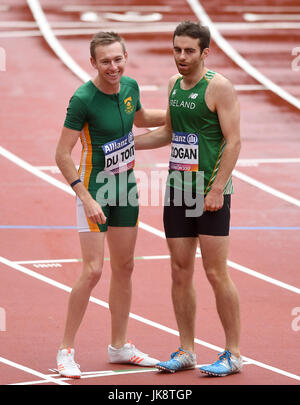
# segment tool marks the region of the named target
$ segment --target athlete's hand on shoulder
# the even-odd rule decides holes
[[[98,202],[91,197],[89,197],[82,200],[85,212],[87,216],[93,223],[97,223],[98,221],[101,225],[106,223],[106,216],[105,216],[101,207]]]
[[[216,211],[222,208],[222,207],[224,203],[224,199],[223,192],[218,190],[211,189],[207,194],[204,200],[204,211]]]

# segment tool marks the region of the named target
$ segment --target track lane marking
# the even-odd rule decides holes
[[[242,173],[234,168],[232,174],[239,179],[244,181],[251,185],[264,191],[276,197],[292,204],[298,207],[300,207],[300,200],[297,199],[273,188],[247,175]]]
[[[300,163],[300,156],[295,158],[242,158],[238,159],[236,166],[241,167],[256,167],[262,164],[285,164]],[[45,166],[34,166],[38,169],[44,171],[49,171],[53,174],[61,174],[59,168],[55,165],[49,166],[43,165]],[[135,168],[151,167],[155,167],[168,168],[168,163],[155,163],[143,164],[137,162]],[[76,166],[77,168],[80,166]]]
[[[300,23],[278,22],[268,23],[270,22],[262,23],[261,22],[255,23],[215,23],[215,26],[222,32],[227,31],[231,31],[232,35],[235,31],[239,35],[237,31],[246,30],[253,32],[253,30],[272,30],[276,29],[283,30],[296,30],[300,29]],[[146,25],[142,27],[138,26],[126,26],[126,27],[118,25],[116,28],[119,34],[154,33],[172,33],[178,24],[170,25],[170,23],[157,23],[154,25]],[[53,29],[53,33],[57,36],[63,36],[67,37],[76,36],[90,36],[96,33],[100,29],[92,28],[83,28],[77,29],[67,28],[65,29]],[[0,31],[0,38],[37,37],[43,36],[39,30],[31,30],[20,30]],[[113,29],[113,23],[108,27],[101,25],[101,29]],[[267,31],[265,35],[270,35]],[[263,88],[258,89],[256,90],[263,90]],[[265,91],[270,89],[264,88]]]
[[[131,374],[144,373],[158,371],[156,368],[148,368],[147,369],[143,369],[121,370],[108,370],[89,372],[82,372],[81,377],[81,379],[94,378],[104,377],[109,376],[113,376],[125,374]],[[22,382],[10,384],[11,385],[31,385],[44,383],[46,381],[40,380],[36,380],[38,381]],[[56,377],[61,381],[68,381],[73,380],[72,378],[64,377],[60,377],[60,374],[55,373],[57,374],[49,374],[52,378]],[[54,369],[48,369],[51,371],[57,371]]]
[[[224,10],[230,12],[238,12],[242,13],[247,12],[258,12],[262,13],[264,12],[269,13],[282,12],[300,12],[300,7],[298,6],[272,6],[264,5],[266,6],[252,5],[239,5],[237,6],[233,5],[229,5],[224,7]]]
[[[56,281],[48,277],[42,275],[13,262],[6,258],[0,256],[0,263],[1,263],[9,267],[39,280],[51,285],[64,291],[70,293],[72,289],[64,284]],[[245,356],[242,356],[244,360],[260,367],[284,376],[300,381],[300,376],[272,366],[250,358]],[[178,337],[179,333],[178,331],[156,322],[152,321],[148,319],[138,315],[130,312],[129,317],[136,320],[140,322]],[[194,340],[195,343],[213,350],[220,352],[224,349],[220,347],[196,338]],[[90,301],[107,309],[109,309],[109,305],[104,301],[97,298],[91,296],[89,300]]]
[[[300,294],[300,289],[294,286],[288,284],[281,281],[238,264],[229,260],[227,262],[228,266],[234,268],[234,269],[264,281],[295,293]],[[42,260],[20,261],[13,261],[13,263],[20,264],[32,264],[36,267],[38,265],[42,264],[46,266],[47,264],[68,263],[77,263],[83,261],[80,259],[50,259],[46,260]],[[170,255],[155,255],[153,256],[143,256],[135,257],[134,260],[159,260],[170,259]],[[201,252],[199,248],[197,248],[196,258],[201,258]],[[109,258],[105,258],[104,261],[109,261]]]
[[[300,378],[298,376],[295,377]],[[272,369],[274,369],[273,366]],[[28,1],[29,1],[30,0],[28,0]],[[177,333],[178,333],[178,332],[177,331]],[[219,348],[218,349],[219,351]]]
[[[0,362],[7,365],[18,369],[29,374],[30,374],[34,375],[43,379],[43,383],[47,382],[51,382],[55,384],[62,385],[71,385],[59,379],[52,378],[51,376],[43,374],[44,373],[39,372],[28,367],[9,360],[3,357],[0,357]]]
[[[300,109],[300,101],[270,80],[255,68],[240,55],[221,35],[212,22],[201,5],[197,0],[186,0],[199,19],[201,21],[210,28],[212,37],[220,48],[225,53],[246,72],[267,88],[295,107]],[[61,45],[55,36],[43,11],[38,0],[27,0],[27,3],[38,25],[40,30],[48,44],[60,59],[65,63],[68,68],[85,82],[90,80],[90,76],[77,64]]]
[[[300,20],[300,14],[261,14],[249,13],[245,13],[244,12],[243,17],[246,21],[252,22],[259,21],[271,21],[275,20],[286,21],[293,21]]]
[[[157,368],[151,368],[139,368],[127,370],[126,369],[122,370],[114,370],[92,371],[82,372],[81,379],[94,378],[109,376],[113,376],[125,374],[137,374],[150,372],[154,372],[161,373]],[[44,380],[37,380],[33,381],[29,381],[10,384],[8,385],[28,385],[41,384],[45,382]],[[63,381],[68,381],[73,380],[72,378],[62,377],[58,374],[56,369],[48,369],[56,374],[46,374],[54,378],[56,377]],[[196,369],[208,364],[197,364],[194,369]],[[253,364],[250,362],[244,361],[243,366]]]
[[[0,154],[10,160],[14,163],[45,181],[46,181],[63,191],[64,191],[73,196],[75,196],[74,192],[69,185],[66,184],[39,170],[35,167],[0,146]],[[262,280],[272,283],[296,293],[299,295],[300,289],[289,285],[285,283],[271,278],[253,270],[229,260],[227,261],[228,265],[233,268],[249,275],[254,276]],[[139,221],[139,228],[151,233],[161,238],[165,239],[165,233],[149,225]],[[201,254],[200,250],[201,249],[197,248],[197,253]]]
[[[186,0],[199,19],[211,29],[212,36],[220,48],[238,64],[244,70],[265,86],[280,96],[294,105],[296,99],[296,105],[300,110],[300,101],[293,97],[267,78],[254,68],[232,48],[229,44],[219,33],[201,5],[198,0]],[[56,54],[68,67],[75,75],[85,82],[91,78],[72,58],[65,50],[54,35],[38,0],[26,0],[40,29],[46,41]],[[261,183],[251,179],[249,176],[244,175],[234,169],[233,174],[241,178],[248,179],[244,181],[250,182],[260,188],[263,187],[264,191],[267,191],[279,198],[281,198],[297,206],[300,206],[300,201]]]
[[[223,52],[228,56],[239,66],[247,73],[259,82],[283,99],[298,109],[300,109],[300,100],[293,96],[282,88],[273,82],[253,66],[234,49],[224,37],[220,34],[215,25],[210,18],[198,0],[186,0],[195,14],[202,24],[208,26],[210,30],[212,38]]]

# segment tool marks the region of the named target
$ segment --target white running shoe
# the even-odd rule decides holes
[[[140,366],[151,367],[156,365],[160,361],[150,357],[146,354],[138,350],[131,342],[125,344],[122,348],[117,349],[110,345],[108,347],[108,354],[110,363],[125,363],[134,364]]]
[[[58,371],[61,376],[72,378],[80,378],[81,376],[81,372],[79,368],[79,365],[75,363],[74,358],[75,351],[72,347],[67,349],[61,349],[58,351],[57,358],[57,363]]]

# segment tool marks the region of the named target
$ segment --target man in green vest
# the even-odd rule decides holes
[[[197,363],[194,347],[196,296],[193,281],[195,255],[198,241],[200,245],[204,269],[215,294],[217,310],[224,330],[226,341],[224,350],[213,364],[201,367],[200,371],[209,375],[223,376],[238,372],[242,369],[242,360],[239,347],[240,329],[239,299],[237,290],[228,273],[227,262],[229,243],[230,201],[233,190],[231,175],[237,161],[241,146],[240,137],[240,112],[236,92],[231,82],[222,75],[207,68],[204,63],[209,54],[210,34],[208,28],[193,22],[183,22],[177,26],[173,38],[173,49],[175,62],[179,73],[170,78],[168,89],[169,102],[165,126],[137,137],[135,141],[135,149],[149,149],[161,147],[171,143],[171,150],[164,210],[164,227],[171,258],[172,280],[172,297],[174,310],[180,335],[180,348],[171,355],[171,359],[156,365],[160,370],[171,372],[195,367]]]
[[[139,207],[137,198],[130,203],[129,198],[131,193],[137,195],[136,182],[133,170],[135,157],[134,153],[133,124],[138,127],[149,127],[163,125],[165,121],[165,110],[146,109],[141,105],[139,86],[135,80],[124,75],[127,58],[127,53],[124,41],[116,32],[98,32],[93,38],[90,44],[91,63],[96,72],[96,76],[79,87],[70,99],[64,124],[56,151],[56,161],[61,172],[76,194],[77,220],[82,256],[82,272],[73,287],[70,295],[65,327],[63,336],[57,356],[57,367],[61,376],[73,378],[81,378],[81,372],[75,360],[75,338],[88,304],[92,289],[96,286],[101,276],[104,257],[104,243],[107,239],[110,255],[111,275],[109,297],[109,306],[111,314],[111,343],[108,347],[108,355],[110,363],[127,363],[143,366],[154,366],[158,361],[137,349],[133,344],[127,342],[127,330],[132,294],[132,284],[131,280],[134,264],[134,252],[137,235]],[[82,146],[80,166],[78,172],[71,152],[80,138]]]

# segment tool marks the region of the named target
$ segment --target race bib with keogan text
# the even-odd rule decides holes
[[[198,171],[198,135],[193,133],[173,132],[172,137],[171,152],[169,164],[169,168],[173,170],[182,171]]]

